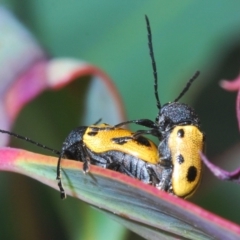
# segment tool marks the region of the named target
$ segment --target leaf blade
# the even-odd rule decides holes
[[[158,239],[163,234],[167,236],[194,239],[211,239],[215,238],[224,239],[237,239],[240,235],[240,227],[236,225],[182,199],[172,196],[153,187],[119,173],[91,165],[91,172],[85,175],[82,170],[82,163],[77,161],[63,160],[62,170],[62,178],[67,194],[80,199],[98,208],[115,215],[115,218],[120,218],[120,222],[124,222],[127,227],[141,235],[150,239]],[[55,179],[57,158],[42,155],[29,152],[22,150],[7,148],[0,148],[1,170],[17,172],[31,177],[55,189],[58,189],[57,184]],[[133,222],[132,227],[128,222]]]

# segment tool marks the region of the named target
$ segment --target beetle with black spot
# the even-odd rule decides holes
[[[150,54],[152,62],[154,77],[154,85],[155,95],[159,112],[155,121],[148,119],[143,119],[127,121],[116,125],[118,127],[125,124],[134,123],[150,128],[147,130],[138,130],[133,136],[114,139],[116,142],[120,143],[128,141],[135,137],[144,134],[150,134],[158,137],[160,142],[158,146],[159,157],[159,161],[158,165],[161,167],[159,172],[156,165],[156,172],[158,174],[159,183],[155,185],[160,189],[172,193],[177,196],[185,198],[191,196],[196,190],[201,180],[202,172],[202,163],[200,153],[204,151],[205,136],[204,135],[200,128],[200,121],[194,109],[186,104],[177,102],[188,90],[192,83],[198,76],[200,72],[196,72],[194,76],[189,80],[186,86],[176,99],[172,102],[166,103],[165,105],[161,106],[158,94],[158,87],[157,70],[153,50],[150,25],[147,15],[146,17]]]

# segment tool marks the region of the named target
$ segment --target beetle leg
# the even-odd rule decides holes
[[[157,188],[164,191],[168,192],[172,191],[170,190],[172,187],[172,183],[171,179],[172,173],[172,169],[170,168],[164,168],[162,174],[160,175],[162,175],[160,179],[160,182],[156,185],[156,189]]]
[[[138,120],[134,120],[126,121],[115,125],[113,126],[117,128],[119,127],[127,124],[134,123],[138,125],[139,125],[151,128],[155,128],[156,126],[155,127],[155,122],[151,121],[153,120],[145,119],[140,119]]]
[[[61,161],[63,154],[63,152],[61,152],[61,155],[60,153],[57,165],[57,175],[56,179],[58,180],[58,184],[60,192],[61,199],[65,199],[66,198],[66,194],[64,189],[63,186],[61,179]]]
[[[83,160],[83,171],[84,173],[88,173],[90,169],[90,165],[91,159],[87,151],[85,146],[83,144],[82,149],[83,153],[82,156],[83,154],[82,158],[83,156],[82,162]]]
[[[131,178],[136,178],[136,176],[135,176],[128,170],[127,169],[127,168],[122,165],[119,165],[118,171],[121,173],[123,173],[127,175],[128,176],[133,177]]]

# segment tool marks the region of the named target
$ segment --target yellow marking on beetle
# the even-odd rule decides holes
[[[171,153],[173,166],[172,179],[172,186],[174,194],[180,197],[188,197],[194,193],[198,186],[201,180],[202,172],[202,162],[200,156],[200,152],[202,152],[204,147],[204,135],[196,126],[188,125],[186,126],[176,126],[172,131],[169,137],[168,143]],[[179,130],[183,131],[183,135],[181,138],[178,134]]]
[[[149,143],[149,146],[142,144],[136,140],[132,140],[128,141],[123,144],[118,144],[112,141],[113,138],[131,137],[134,133],[126,129],[121,128],[117,128],[107,129],[105,128],[112,127],[106,124],[100,124],[98,125],[93,125],[88,127],[83,137],[83,141],[86,146],[92,151],[96,153],[103,153],[109,151],[118,151],[126,153],[152,164],[157,164],[159,161],[158,150],[156,145],[150,140],[145,138]],[[99,128],[99,129],[96,135],[92,135],[92,128]]]

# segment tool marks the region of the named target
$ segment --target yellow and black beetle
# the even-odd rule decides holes
[[[117,171],[125,174],[131,177],[136,178],[148,184],[158,185],[162,177],[166,170],[162,166],[157,167],[159,162],[159,158],[157,146],[150,140],[142,136],[137,136],[130,140],[121,144],[119,142],[115,142],[114,139],[129,137],[133,137],[134,133],[124,128],[119,128],[105,124],[95,124],[97,125],[85,126],[81,126],[71,131],[70,133],[63,143],[62,149],[59,158],[57,170],[57,178],[59,181],[59,186],[61,193],[61,197],[65,198],[65,192],[62,185],[60,173],[61,169],[61,159],[63,158],[78,160],[83,162],[83,171],[88,173],[90,164]]]
[[[153,70],[154,76],[154,89],[157,105],[159,112],[155,122],[149,119],[132,120],[118,124],[117,127],[130,123],[135,123],[150,128],[149,130],[139,130],[132,136],[115,139],[116,143],[122,144],[142,134],[150,134],[156,136],[160,141],[158,146],[159,158],[159,165],[166,169],[168,174],[165,179],[161,179],[160,183],[157,187],[180,197],[188,197],[192,195],[198,186],[200,182],[202,174],[202,163],[200,155],[204,148],[205,137],[203,133],[200,129],[200,121],[194,109],[186,104],[177,102],[188,90],[192,83],[198,76],[200,72],[197,72],[188,82],[186,86],[176,99],[172,102],[166,103],[165,105],[161,106],[158,94],[158,85],[157,70],[153,50],[151,30],[149,21],[147,16],[145,16],[147,25],[149,47]]]
[[[43,148],[51,151],[59,156],[57,167],[57,176],[58,184],[62,198],[66,197],[61,178],[61,159],[65,158],[83,162],[83,171],[88,173],[91,164],[101,167],[106,168],[120,172],[129,176],[140,180],[147,184],[150,184],[155,186],[159,184],[164,175],[168,175],[167,171],[164,167],[158,166],[159,158],[157,146],[150,140],[140,135],[122,144],[114,142],[114,139],[125,137],[130,137],[134,135],[134,133],[124,128],[119,128],[105,124],[97,124],[87,126],[81,126],[71,131],[63,143],[61,151],[55,150],[21,135],[8,131],[0,129],[1,132],[29,142]]]

